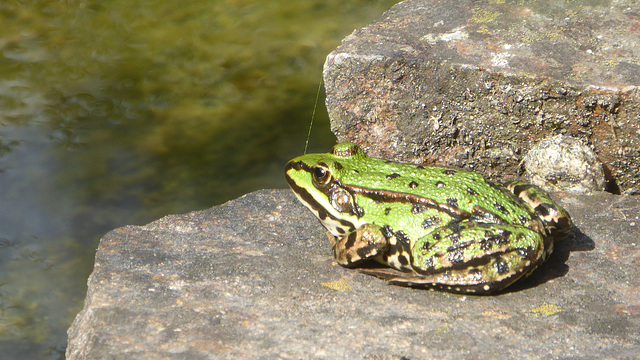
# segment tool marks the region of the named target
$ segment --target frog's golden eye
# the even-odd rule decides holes
[[[313,179],[316,184],[322,186],[328,184],[332,178],[331,173],[326,165],[322,163],[318,163],[313,171]]]
[[[317,167],[315,170],[314,174],[316,178],[317,179],[321,179],[325,177],[327,173],[327,171],[323,168],[321,167]]]

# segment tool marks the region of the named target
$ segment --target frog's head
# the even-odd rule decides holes
[[[331,233],[336,236],[341,236],[353,230],[359,226],[358,220],[362,215],[362,210],[356,203],[353,195],[341,182],[342,175],[347,171],[353,171],[352,164],[367,157],[358,145],[346,142],[335,145],[330,153],[324,154],[308,154],[297,157],[288,162],[285,167],[285,177],[290,187],[303,204],[308,207]]]

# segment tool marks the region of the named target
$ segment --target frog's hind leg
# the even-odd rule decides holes
[[[413,244],[411,251],[411,262],[414,272],[404,272],[386,268],[360,269],[361,272],[387,280],[390,284],[434,289],[457,293],[476,294],[488,294],[502,290],[517,280],[528,275],[542,263],[553,248],[553,240],[525,227],[506,224],[486,224],[466,221],[439,228]]]
[[[456,292],[486,294],[501,290],[508,286],[520,278],[529,274],[541,263],[552,250],[553,241],[539,233],[525,227],[506,224],[486,224],[467,221],[450,225],[436,229],[415,244],[412,249],[412,263],[418,276],[414,278],[399,277],[390,281],[392,283],[412,286],[421,285]]]

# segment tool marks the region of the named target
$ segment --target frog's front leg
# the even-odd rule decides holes
[[[353,267],[366,260],[375,258],[377,256],[385,253],[389,248],[389,241],[384,235],[380,227],[372,224],[367,224],[340,238],[330,235],[329,236],[332,248],[332,252],[335,259],[340,265],[348,267]]]

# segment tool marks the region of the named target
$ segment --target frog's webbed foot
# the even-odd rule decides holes
[[[383,234],[379,226],[372,225],[364,225],[357,230],[338,238],[333,236],[329,236],[332,248],[332,252],[335,259],[341,266],[352,267],[366,260],[371,259],[387,251],[389,247],[389,243],[387,239]]]

